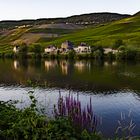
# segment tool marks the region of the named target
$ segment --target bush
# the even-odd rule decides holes
[[[36,111],[36,105],[35,107],[36,102],[35,98],[31,95],[30,94],[30,98],[33,102],[30,107],[22,110],[17,109],[12,105],[8,103],[0,102],[0,139],[5,140],[91,140],[95,139],[96,140],[100,139],[99,135],[94,133],[88,133],[88,131],[84,130],[80,133],[75,129],[67,117],[60,117],[53,120],[48,120],[46,116],[44,115],[39,115]]]
[[[8,52],[10,53],[6,53],[2,56],[5,58],[13,58],[14,57],[14,53],[10,52],[12,53]]]
[[[119,40],[116,40],[113,46],[114,49],[118,49],[120,46],[124,44],[122,40],[121,39],[117,39]]]
[[[30,50],[36,54],[41,54],[42,50],[42,47],[40,45],[36,44],[32,47],[32,50]]]
[[[139,54],[140,54],[138,50],[126,49],[124,50],[123,50],[117,53],[116,58],[120,60],[122,59],[129,60],[135,60],[140,58]]]
[[[23,110],[19,110],[14,107],[14,106],[10,104],[6,104],[1,102],[0,105],[0,112],[1,110],[0,117],[0,138],[3,139],[13,140],[26,139],[44,139],[42,138],[46,137],[46,118],[43,116],[39,115],[34,111],[30,108],[27,108]]]
[[[69,59],[74,59],[75,55],[76,55],[74,51],[69,51],[68,56]]]
[[[109,52],[106,56],[107,59],[111,60],[115,59],[115,54],[114,54],[111,52]]]

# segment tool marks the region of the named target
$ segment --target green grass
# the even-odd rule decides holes
[[[124,41],[125,45],[131,47],[129,46],[136,48],[140,48],[140,16],[138,15],[133,17],[132,17],[118,21],[110,23],[111,24],[102,25],[95,27],[90,27],[86,29],[81,30],[74,33],[69,34],[62,37],[49,42],[44,42],[44,44],[53,44],[60,45],[63,41],[67,40],[71,40],[72,41],[76,44],[78,44],[81,42],[85,42],[91,45],[100,45],[104,47],[112,47],[115,41],[119,39],[121,39]]]

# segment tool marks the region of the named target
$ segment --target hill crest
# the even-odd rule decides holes
[[[106,12],[103,12],[99,13],[91,13],[79,15],[76,15],[64,18],[45,18],[33,20],[18,20],[20,21],[14,20],[0,21],[0,29],[11,29],[16,27],[14,26],[31,25],[39,25],[43,24],[60,23],[70,23],[82,25],[92,25],[90,24],[95,25],[102,24],[118,20],[125,18],[130,16],[131,15],[124,14],[112,13]]]

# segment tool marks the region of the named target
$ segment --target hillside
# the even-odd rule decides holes
[[[107,23],[113,21],[114,21],[125,18],[130,16],[131,15],[126,15],[114,13],[109,13],[105,12],[107,13],[94,13],[78,15],[73,16],[65,18],[52,18],[46,19],[48,18],[33,20],[29,20],[13,21],[0,21],[0,30],[5,29],[12,29],[16,27],[16,26],[29,25],[31,26],[44,24],[59,23],[70,23],[84,25],[93,24],[97,25],[98,24]]]
[[[6,30],[8,29],[2,30],[0,32],[0,52],[9,52],[12,50],[13,46],[14,45],[22,43],[26,43],[27,45],[31,45],[31,44],[39,42],[39,43],[44,42],[50,41],[63,36],[67,34],[73,33],[84,28],[83,26],[72,24],[68,24],[61,23],[57,24],[46,24],[36,25],[32,26],[26,25],[19,26],[14,29]]]
[[[34,43],[38,43],[42,45],[43,46],[47,45],[49,43],[47,42],[52,43],[51,41],[57,40],[58,39],[59,40],[55,42],[61,42],[60,38],[64,38],[65,40],[66,35],[77,34],[78,32],[85,31],[91,26],[94,27],[98,25],[100,25],[104,23],[111,23],[109,22],[119,20],[126,17],[129,17],[129,15],[124,15],[112,13],[93,13],[91,14],[87,14],[65,18],[44,19],[31,20],[13,21],[1,21],[0,24],[0,52],[10,52],[15,44],[20,44],[18,43],[24,42],[29,45],[33,44]]]
[[[140,14],[136,13],[134,16],[110,23],[93,27],[93,26],[82,30],[75,33],[69,34],[62,37],[46,43],[47,44],[62,44],[60,43],[66,40],[70,40],[77,44],[81,42],[86,42],[91,45],[99,45],[105,47],[112,47],[115,41],[119,39],[123,40],[125,46],[130,47],[136,48],[140,48]]]

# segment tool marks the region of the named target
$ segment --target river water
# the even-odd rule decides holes
[[[140,62],[135,62],[97,61],[89,60],[70,61],[64,60],[10,60],[6,59],[4,60],[0,59],[0,100],[4,101],[13,100],[19,100],[16,106],[20,108],[23,108],[30,105],[30,100],[28,94],[29,90],[34,90],[35,97],[38,99],[38,106],[45,108],[45,113],[51,116],[54,103],[56,105],[60,92],[63,97],[71,94],[75,97],[79,97],[83,107],[87,105],[92,98],[93,111],[100,119],[102,124],[98,125],[98,130],[106,137],[112,137],[114,134],[118,126],[118,120],[121,120],[121,113],[125,118],[124,123],[126,125],[130,124],[131,119],[135,125],[136,125],[131,135],[140,136]],[[32,80],[33,82],[44,86],[34,88],[27,86],[27,81]]]

